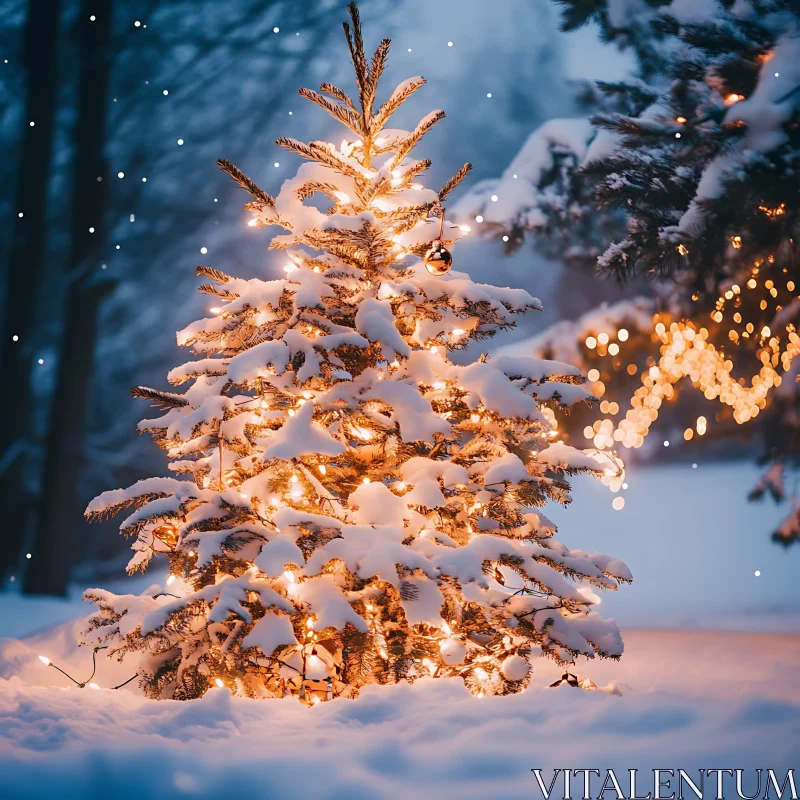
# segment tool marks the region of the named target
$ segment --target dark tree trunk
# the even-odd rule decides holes
[[[78,118],[75,131],[76,143],[75,176],[73,185],[70,256],[66,268],[74,278],[69,288],[56,384],[51,407],[32,560],[25,578],[25,591],[29,593],[65,595],[71,570],[83,551],[88,535],[82,512],[85,505],[78,496],[78,480],[83,463],[82,452],[100,305],[113,285],[101,277],[98,255],[106,243],[105,220],[108,177],[104,153],[108,104],[109,62],[112,2],[108,0],[98,6],[96,0],[84,0],[77,24],[80,32],[81,60]]]
[[[48,191],[54,134],[57,79],[57,51],[60,10],[60,0],[29,0],[25,34],[25,62],[28,77],[26,107],[15,216],[11,223],[13,237],[10,255],[0,351],[0,363],[4,388],[0,401],[0,499],[3,506],[3,545],[0,549],[0,577],[18,564],[32,506],[31,499],[27,492],[23,472],[32,434],[32,410],[31,369],[34,359],[34,333],[37,325],[36,308],[42,276],[47,237]]]

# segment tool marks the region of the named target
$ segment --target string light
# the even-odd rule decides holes
[[[78,681],[67,672],[53,663],[51,659],[43,655],[39,655],[38,658],[45,666],[55,669],[64,675],[80,688],[88,687],[94,689],[100,689],[99,685],[92,682],[97,668],[96,659],[98,651],[107,649],[107,646],[98,645],[93,648],[92,655],[92,673],[86,681]],[[123,683],[110,688],[115,690],[123,687],[139,676],[137,673]]]
[[[731,316],[734,325],[727,331],[727,339],[734,344],[748,338],[755,339],[758,346],[756,357],[761,365],[748,381],[733,376],[734,362],[721,347],[711,342],[709,330],[689,320],[665,324],[660,315],[654,315],[653,337],[660,345],[659,358],[642,374],[641,385],[633,394],[630,408],[617,426],[611,419],[599,420],[584,429],[584,436],[592,439],[596,448],[610,448],[617,444],[630,448],[640,448],[658,416],[661,405],[676,398],[675,385],[686,378],[709,400],[716,400],[730,408],[736,424],[743,424],[756,417],[765,407],[771,390],[781,385],[782,377],[778,370],[788,371],[794,358],[800,355],[800,339],[793,323],[787,323],[780,335],[775,334],[769,325],[763,324],[758,328],[751,322],[746,322],[738,309]],[[740,301],[742,289],[736,283],[719,297],[710,315],[718,326],[724,322],[727,303]],[[688,427],[682,435],[685,441],[707,434],[708,422],[705,416],[699,416],[693,429]],[[601,396],[605,389],[598,370],[592,369],[587,375],[597,396]],[[604,340],[605,334],[585,339],[586,348],[593,350]],[[768,279],[762,286],[773,299],[779,295],[774,282]],[[756,277],[750,277],[745,284],[747,291],[758,288]],[[628,332],[620,330],[617,335],[620,341],[628,340]],[[611,413],[611,403],[601,407],[602,413]],[[627,373],[636,374],[636,367],[631,363]],[[794,283],[790,281],[786,283],[788,291],[794,291]],[[607,352],[614,356],[618,351],[610,345]],[[763,299],[759,306],[762,311],[768,307]]]

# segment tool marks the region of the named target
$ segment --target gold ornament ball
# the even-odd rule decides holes
[[[451,269],[452,263],[452,255],[448,249],[444,247],[440,241],[434,241],[431,247],[425,255],[424,260],[425,266],[429,273],[435,276],[441,276],[447,273]]]

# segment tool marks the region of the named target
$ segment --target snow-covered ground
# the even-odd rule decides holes
[[[594,480],[577,480],[571,508],[547,510],[570,546],[603,550],[626,560],[634,574],[634,583],[602,598],[602,611],[619,621],[627,647],[621,662],[582,662],[576,670],[602,686],[616,680],[624,684],[623,695],[544,688],[559,675],[554,664],[540,659],[534,663],[535,685],[519,696],[473,699],[457,681],[425,680],[412,686],[370,687],[357,702],[338,701],[307,709],[294,701],[248,701],[216,689],[194,703],[150,702],[129,691],[78,689],[36,657],[43,653],[82,680],[91,672],[91,652],[75,647],[81,618],[89,612],[76,595],[67,600],[0,595],[0,637],[0,671],[0,798],[161,798],[234,796],[326,798],[397,797],[519,798],[540,797],[531,768],[642,768],[796,768],[800,759],[800,595],[795,588],[799,552],[774,546],[767,537],[783,511],[769,504],[747,504],[744,494],[759,473],[747,463],[688,464],[630,469],[624,510],[613,511],[609,491]],[[95,681],[101,687],[115,686],[132,675],[130,668],[101,657]],[[155,573],[140,588],[159,579]]]
[[[796,767],[800,756],[800,706],[796,689],[800,672],[800,637],[787,635],[654,631],[627,631],[628,651],[621,663],[595,665],[590,672],[598,681],[614,676],[631,687],[623,696],[544,686],[556,676],[554,664],[537,663],[536,684],[519,696],[474,699],[458,681],[424,680],[411,686],[369,687],[358,701],[337,700],[308,709],[294,701],[253,701],[231,697],[227,690],[212,689],[202,700],[152,702],[122,691],[45,687],[25,684],[21,679],[0,680],[0,798],[172,798],[188,797],[319,798],[540,798],[531,768],[613,768],[621,775],[629,768],[717,768]]]

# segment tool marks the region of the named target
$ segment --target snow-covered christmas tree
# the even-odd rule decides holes
[[[442,201],[467,173],[467,164],[436,193],[417,183],[431,161],[410,158],[410,151],[444,113],[433,111],[410,132],[386,127],[392,114],[425,82],[420,76],[403,82],[376,110],[376,91],[391,43],[384,39],[369,62],[365,56],[357,9],[351,4],[352,27],[344,25],[356,76],[356,99],[330,84],[300,93],[342,122],[349,131],[341,145],[280,139],[277,143],[308,160],[273,198],[225,160],[218,163],[253,196],[251,227],[283,226],[269,246],[286,252],[285,278],[242,280],[203,265],[197,271],[212,282],[199,288],[217,299],[211,316],[191,324],[177,336],[197,357],[169,372],[169,383],[190,387],[181,393],[136,387],[134,395],[154,401],[165,413],[138,425],[166,450],[177,478],[151,478],[98,497],[86,509],[92,520],[133,507],[120,530],[135,539],[129,571],[145,570],[155,556],[168,559],[170,578],[137,597],[90,589],[85,596],[100,607],[87,630],[87,643],[106,643],[111,654],[135,662],[143,691],[153,698],[195,698],[215,684],[255,698],[294,695],[309,704],[338,696],[355,697],[361,685],[460,675],[474,695],[517,693],[529,683],[531,656],[544,655],[566,665],[579,656],[618,658],[624,648],[616,625],[591,609],[597,598],[589,588],[612,589],[632,578],[625,564],[605,555],[569,549],[554,538],[555,528],[538,510],[549,500],[569,503],[567,476],[584,470],[611,478],[608,463],[557,441],[552,408],[592,400],[577,369],[556,361],[482,356],[468,366],[452,363],[447,354],[513,326],[516,315],[541,306],[527,291],[478,284],[450,268],[450,247],[463,231],[446,221]],[[324,194],[334,204],[324,213],[305,201]]]

